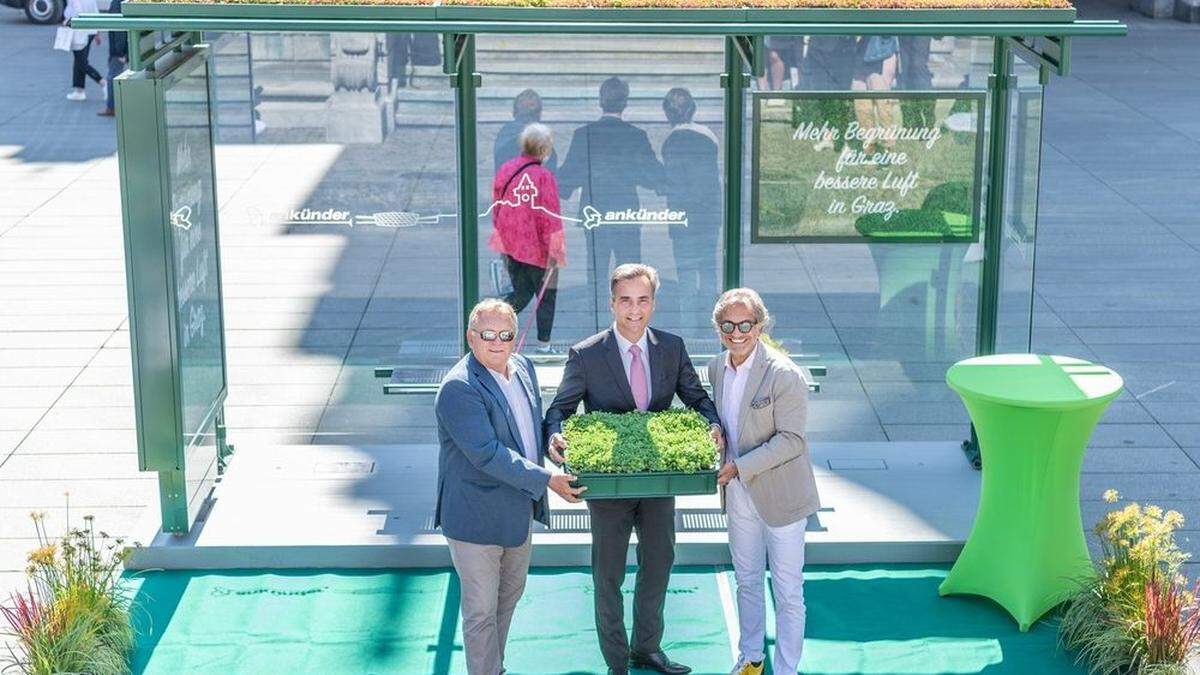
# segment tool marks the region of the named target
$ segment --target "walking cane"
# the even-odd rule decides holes
[[[526,338],[551,280],[557,268],[553,262],[547,269],[539,291],[536,297],[532,310],[518,341],[515,352],[520,353]]]

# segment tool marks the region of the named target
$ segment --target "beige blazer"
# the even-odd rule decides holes
[[[796,522],[816,512],[820,507],[805,431],[808,387],[806,375],[789,357],[761,343],[757,347],[740,408],[737,445],[739,455],[731,460],[738,466],[739,479],[746,487],[759,514],[768,526],[779,527]],[[723,381],[727,356],[722,352],[707,365],[716,408],[723,417]]]

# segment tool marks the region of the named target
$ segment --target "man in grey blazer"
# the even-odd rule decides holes
[[[712,436],[719,447],[723,442],[717,411],[703,388],[680,336],[649,328],[659,284],[657,271],[647,265],[625,264],[615,268],[610,279],[610,307],[614,317],[614,326],[571,347],[558,392],[546,415],[545,428],[550,443],[549,457],[561,464],[566,443],[561,433],[562,423],[575,412],[581,400],[586,411],[629,412],[636,410],[659,411],[668,409],[675,397],[710,420]],[[674,497],[589,500],[592,538],[591,554],[596,624],[601,650],[612,675],[625,675],[630,665],[672,675],[689,673],[691,668],[671,661],[661,649],[664,604],[674,553]],[[638,567],[634,594],[632,642],[626,632],[621,586],[625,576],[627,550],[632,530],[638,533],[637,553]]]
[[[716,303],[712,317],[725,352],[707,364],[715,400],[725,430],[726,446],[718,479],[727,515],[729,541],[737,589],[740,655],[731,675],[762,675],[765,645],[765,610],[764,579],[768,560],[770,564],[776,616],[776,644],[773,661],[774,673],[797,674],[803,647],[806,613],[803,595],[804,536],[808,518],[820,508],[805,431],[808,383],[805,374],[790,358],[763,343],[759,338],[771,319],[761,298],[753,289],[739,288],[725,292]]]
[[[444,376],[435,401],[440,447],[435,526],[442,527],[461,586],[461,607],[467,666],[470,675],[496,675],[502,671],[505,644],[514,608],[524,589],[530,558],[531,519],[548,524],[547,487],[573,503],[585,488],[571,488],[574,477],[544,469],[541,401],[534,367],[526,357],[512,355],[518,319],[511,306],[499,300],[483,300],[471,311],[467,339],[471,350]]]

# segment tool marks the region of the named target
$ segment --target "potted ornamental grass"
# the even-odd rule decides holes
[[[1181,675],[1200,672],[1200,583],[1192,587],[1180,571],[1188,556],[1175,543],[1174,531],[1183,525],[1182,514],[1152,505],[1128,504],[1105,515],[1095,527],[1102,553],[1093,577],[1081,581],[1078,592],[1066,602],[1060,625],[1060,640],[1065,647],[1076,652],[1078,661],[1091,673],[1143,675]],[[1111,489],[1103,497],[1113,504],[1121,497]]]
[[[710,494],[716,491],[716,475],[719,452],[710,435],[708,421],[694,410],[672,409],[666,411],[618,413],[593,412],[568,418],[562,430],[568,443],[566,454],[566,471],[578,477],[576,484],[588,487],[582,496],[587,499],[633,498],[701,494]]]

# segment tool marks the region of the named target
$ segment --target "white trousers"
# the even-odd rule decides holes
[[[776,618],[776,641],[773,659],[773,672],[790,675],[798,672],[803,648],[806,614],[803,592],[803,570],[807,519],[782,527],[771,527],[764,523],[740,479],[735,479],[726,487],[726,505],[729,541],[734,568],[740,634],[739,645],[741,656],[750,661],[764,660],[766,607],[765,602],[765,574],[769,560],[771,572]]]

